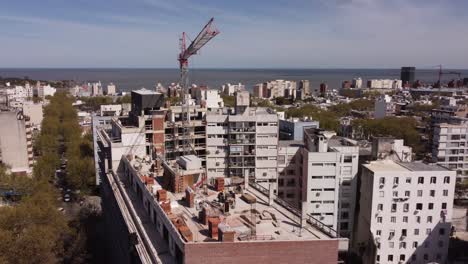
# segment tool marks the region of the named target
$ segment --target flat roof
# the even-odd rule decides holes
[[[297,147],[304,146],[304,144],[302,140],[279,140],[279,146],[282,147]]]
[[[420,162],[396,162],[392,160],[379,160],[377,161],[373,161],[368,164],[364,164],[365,167],[373,171],[392,171],[396,172],[400,171],[402,172],[417,171],[451,171],[444,167],[437,164],[428,164]]]
[[[189,207],[185,198],[186,196],[185,192],[181,193],[174,193],[167,190],[167,200],[169,200],[171,205],[171,211],[165,215],[170,219],[177,219],[184,222],[192,234],[193,242],[197,243],[213,241],[209,233],[208,225],[206,225],[199,220],[199,215],[203,207],[207,208],[211,214],[219,216],[221,226],[235,232],[235,241],[294,241],[307,240],[336,239],[308,222],[304,227],[300,229],[300,220],[298,216],[288,209],[275,202],[273,206],[268,205],[268,197],[251,186],[240,193],[235,192],[235,187],[225,186],[226,199],[231,199],[232,202],[228,212],[224,212],[224,204],[220,203],[218,199],[219,192],[209,188],[206,192],[202,188],[198,188],[194,191],[194,207]],[[128,162],[131,168],[136,171],[138,175],[150,175],[151,162],[146,159],[134,158]],[[249,194],[257,199],[253,205],[242,199],[242,194]],[[152,184],[146,184],[146,191],[151,193],[154,191]],[[157,183],[161,178],[156,177],[155,185],[161,188],[162,184]],[[123,158],[128,160],[124,155]],[[140,177],[136,178],[141,181]],[[254,234],[251,230],[255,230]]]
[[[157,92],[153,90],[145,89],[147,88],[142,88],[138,90],[133,90],[132,92],[143,95],[152,95],[161,94],[162,96],[162,93]]]

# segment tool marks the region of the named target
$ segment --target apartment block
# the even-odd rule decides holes
[[[374,118],[378,119],[383,118],[388,116],[392,116],[394,115],[396,110],[396,106],[394,102],[393,101],[391,96],[385,94],[381,96],[376,99],[375,104]]]
[[[329,227],[334,229],[342,236],[348,237],[351,235],[354,223],[355,199],[356,195],[359,152],[359,147],[353,142],[345,138],[337,137],[335,132],[320,130],[321,129],[306,128],[304,131],[304,142],[305,146],[302,150],[303,161],[302,166],[303,170],[302,175],[302,196],[306,203],[306,211],[313,216]]]
[[[303,141],[304,132],[304,128],[310,127],[313,128],[319,128],[319,122],[308,118],[298,119],[300,118],[292,118],[287,120],[279,120],[279,124],[280,140],[288,140]]]
[[[32,127],[30,123],[30,119],[28,116],[24,116],[21,112],[0,112],[0,131],[0,162],[9,167],[9,169],[12,173],[21,174],[30,174],[32,171],[32,166],[34,162],[32,140]]]
[[[415,162],[397,162],[389,160],[382,160],[364,164],[361,178],[360,203],[356,234],[352,245],[353,249],[362,259],[364,263],[446,263],[451,229],[451,222],[456,173],[438,165],[431,165]]]
[[[225,112],[209,112],[206,117],[206,137],[207,161],[206,165],[208,178],[224,177],[235,178],[242,180],[247,179],[256,181],[266,185],[273,184],[276,186],[277,174],[278,134],[278,118],[277,114],[267,108],[260,108],[246,107],[242,112],[238,111],[234,114],[230,114]]]
[[[297,85],[295,81],[279,80],[275,80],[267,82],[258,84],[254,86],[254,96],[261,98],[273,99],[274,98],[281,97],[292,98],[296,98]]]
[[[433,132],[432,157],[433,161],[449,169],[457,172],[457,181],[461,182],[465,179],[468,179],[468,141],[467,137],[468,133],[468,123],[456,124],[439,123],[434,125]]]

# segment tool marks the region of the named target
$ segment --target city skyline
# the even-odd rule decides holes
[[[122,0],[109,2],[77,1],[71,2],[49,1],[38,2],[25,0],[6,4],[0,14],[0,39],[2,43],[0,68],[88,68],[177,68],[178,40],[181,32],[186,31],[192,39],[203,24],[213,15],[221,34],[202,51],[203,57],[194,57],[190,66],[197,68],[397,68],[403,65],[414,65],[419,68],[429,68],[441,63],[446,68],[468,68],[466,43],[468,36],[465,25],[468,18],[463,12],[467,4],[460,0],[440,1],[409,1],[358,0],[265,2],[267,1],[224,3],[213,1],[208,2],[147,0],[135,1]]]

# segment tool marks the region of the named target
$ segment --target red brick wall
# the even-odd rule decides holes
[[[153,116],[153,130],[164,130],[164,121],[165,117],[163,116]]]
[[[311,241],[282,241],[260,242],[238,242],[230,243],[226,242],[222,243],[193,243],[185,245],[185,264],[210,264],[231,263],[254,264],[270,263],[305,264],[336,264],[338,259],[338,240],[313,240]]]

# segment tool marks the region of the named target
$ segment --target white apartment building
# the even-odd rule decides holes
[[[446,263],[451,229],[451,222],[456,173],[438,165],[431,165],[414,162],[396,162],[389,160],[374,161],[364,165],[361,178],[361,186],[360,209],[357,226],[353,243],[353,250],[362,257],[363,263]]]
[[[223,94],[231,96],[235,95],[235,93],[241,91],[245,91],[245,85],[241,84],[243,83],[233,84],[227,83],[223,85],[222,84],[221,90]]]
[[[341,137],[337,137],[335,132],[327,131],[307,127],[304,131],[304,138],[305,148],[302,149],[302,187],[304,200],[307,205],[306,212],[326,225],[334,229],[342,236],[348,237],[352,234],[354,216],[357,174],[358,170],[359,151],[359,147],[349,140]]]
[[[238,179],[242,181],[246,179],[254,181],[263,185],[268,188],[272,185],[276,187],[277,176],[278,136],[278,116],[268,108],[256,108],[248,107],[248,97],[244,96],[246,92],[241,92],[236,94],[236,115],[221,112],[221,108],[218,112],[208,112],[206,116],[206,146],[207,152],[206,157],[207,179],[227,176],[227,181]]]
[[[97,82],[97,83],[88,84],[88,87],[91,87],[91,95],[94,96],[98,96],[103,94],[101,82]]]
[[[395,104],[392,100],[392,97],[386,94],[377,98],[375,102],[374,118],[378,119],[383,118],[389,116],[393,116],[395,112],[396,108]]]
[[[112,105],[101,105],[100,108],[100,116],[120,116],[122,113],[122,105],[120,104],[116,104]]]
[[[432,157],[433,161],[449,169],[457,172],[457,181],[463,181],[464,179],[468,179],[468,141],[467,137],[468,133],[468,123],[456,124],[438,123],[440,124],[435,124],[433,132]]]
[[[254,96],[261,98],[266,98],[270,99],[280,97],[292,98],[296,98],[297,87],[297,83],[295,81],[281,80],[275,80],[255,85],[254,90]]]
[[[194,91],[194,96],[193,96],[196,100],[197,105],[202,105],[209,109],[218,108],[223,107],[224,106],[223,99],[222,99],[219,90],[203,89],[197,88],[199,89],[193,89]]]
[[[401,89],[402,87],[402,82],[401,80],[381,79],[371,79],[369,80],[368,81],[368,88],[375,89]]]
[[[115,95],[116,93],[116,85],[112,83],[108,84],[106,87],[105,94],[108,95]]]
[[[38,97],[45,98],[47,96],[54,96],[54,95],[56,92],[56,88],[54,88],[49,85],[44,85],[46,86],[40,85],[36,87],[37,91],[37,93],[36,91]]]
[[[361,89],[362,87],[362,79],[360,78],[354,78],[352,82],[352,87],[354,88]]]

